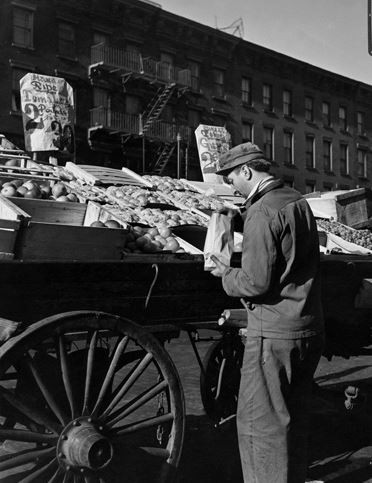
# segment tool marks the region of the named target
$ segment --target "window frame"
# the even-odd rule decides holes
[[[357,177],[367,179],[368,177],[368,155],[367,150],[358,148],[357,151]],[[360,154],[362,155],[362,160],[358,159]]]
[[[189,67],[191,80],[191,89],[196,92],[200,92],[200,76],[201,66],[200,62],[195,61],[190,59],[189,63]]]
[[[324,172],[329,173],[333,172],[333,150],[332,141],[328,139],[323,139],[323,166]],[[326,150],[325,147],[327,145],[329,149]]]
[[[326,127],[331,127],[331,106],[330,102],[326,101],[322,101],[322,118],[323,126]],[[324,107],[327,106],[327,111],[329,112],[325,112]]]
[[[314,99],[312,96],[308,95],[306,95],[305,98],[305,111],[304,113],[305,121],[312,123],[314,122]]]
[[[340,166],[339,164],[340,174],[342,176],[348,176],[349,174],[349,147],[347,143],[341,142],[340,145],[340,154],[339,158]],[[345,147],[345,158],[342,157],[343,153]],[[343,167],[345,163],[345,170],[343,170]]]
[[[274,161],[274,128],[270,126],[263,126],[263,133],[264,137],[263,142],[263,149],[265,158],[270,161]],[[269,143],[267,142],[268,140],[269,138]],[[269,137],[266,135],[269,134]]]
[[[283,92],[283,115],[288,117],[292,117],[293,115],[293,110],[292,93],[293,92],[288,89],[284,89]],[[286,94],[288,94],[288,99],[286,99]]]
[[[21,106],[20,89],[20,85],[19,83],[20,79],[30,72],[31,70],[15,66],[12,66],[11,75],[12,82],[11,87],[11,113],[21,113]],[[19,72],[19,76],[14,73]]]
[[[252,79],[246,76],[242,76],[241,81],[241,99],[243,103],[244,104],[252,106]],[[247,85],[247,89],[245,89],[245,84]]]
[[[12,16],[12,44],[15,46],[28,49],[34,49],[34,12],[32,8],[27,8],[27,6],[13,5]],[[29,24],[28,26],[24,25],[16,25],[16,12],[22,12],[30,16]],[[16,35],[16,30],[22,30],[23,34],[28,33],[29,42],[19,42]]]
[[[283,135],[283,141],[284,159],[284,163],[288,165],[293,166],[294,164],[294,136],[293,132],[288,130],[284,130]],[[286,140],[288,140],[289,138],[289,146],[286,145]]]
[[[273,88],[271,84],[267,83],[263,83],[262,88],[262,101],[264,109],[270,112],[274,111],[273,110]]]
[[[225,99],[225,71],[221,69],[217,68],[213,68],[212,70],[213,80],[213,89],[214,97],[220,98],[221,99]]]
[[[75,24],[64,20],[59,20],[58,25],[58,55],[65,58],[76,59],[76,49],[77,45],[76,38],[76,31]],[[61,34],[63,30],[63,27],[68,27],[64,32],[69,32],[73,34],[70,39],[62,37]]]
[[[340,105],[339,108],[339,112],[338,117],[340,130],[347,133],[348,129],[347,114],[347,110],[346,106]],[[343,113],[343,116],[340,114]]]
[[[365,113],[362,111],[357,111],[357,134],[360,136],[365,136],[366,132],[365,131]]]
[[[307,169],[311,169],[311,170],[315,169],[315,136],[313,135],[308,134],[305,138],[305,165]],[[308,150],[308,141],[310,141],[311,139],[311,150]]]
[[[242,121],[242,133],[241,131],[242,136],[242,142],[254,142],[254,126],[253,122]],[[244,129],[245,127],[249,128],[250,132],[250,136],[244,136]]]

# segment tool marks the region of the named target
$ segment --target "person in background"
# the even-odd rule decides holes
[[[237,414],[238,440],[243,473],[244,483],[305,483],[307,466],[307,444],[309,409],[313,376],[322,353],[324,335],[319,266],[319,243],[315,219],[306,200],[294,189],[284,186],[281,180],[275,179],[269,172],[271,163],[264,158],[263,153],[257,145],[244,142],[220,156],[217,174],[225,176],[225,181],[234,186],[246,199],[246,210],[243,215],[244,223],[241,268],[231,268],[220,261],[217,256],[211,256],[216,266],[211,274],[222,279],[223,288],[229,296],[244,298],[248,315],[247,335],[241,375]]]

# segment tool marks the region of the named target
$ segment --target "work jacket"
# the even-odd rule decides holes
[[[257,193],[247,204],[244,222],[241,268],[227,268],[222,277],[223,288],[229,296],[244,298],[248,303],[248,334],[255,336],[292,339],[312,336],[323,332],[323,323],[319,266],[319,242],[316,223],[308,203],[297,191],[284,186],[280,180],[276,180]]]

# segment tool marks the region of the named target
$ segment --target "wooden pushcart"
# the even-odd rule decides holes
[[[164,482],[172,480],[181,455],[185,417],[183,390],[175,368],[162,343],[178,336],[181,329],[188,332],[201,368],[201,395],[206,412],[218,422],[229,418],[235,411],[244,345],[238,331],[247,323],[240,301],[225,296],[220,280],[203,271],[203,259],[197,256],[160,254],[132,256],[122,261],[97,261],[71,262],[11,260],[0,264],[0,313],[3,318],[19,323],[14,333],[0,348],[0,439],[2,443],[0,459],[0,480],[5,483],[14,482]],[[331,255],[322,258],[324,308],[326,313],[328,342],[326,354],[341,353],[348,355],[359,352],[370,343],[370,308],[354,302],[365,280],[372,276],[370,257]],[[221,333],[221,338],[212,345],[204,361],[200,361],[193,333],[202,328],[211,328]],[[231,316],[222,326],[217,321],[227,307]]]

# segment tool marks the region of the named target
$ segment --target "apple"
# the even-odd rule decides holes
[[[32,188],[27,190],[25,194],[24,193],[24,198],[34,198],[38,199],[41,198],[41,189],[35,186]]]
[[[24,197],[25,193],[28,191],[26,187],[22,186],[21,186],[17,188],[17,192],[19,196]]]
[[[58,202],[67,202],[71,201],[66,197],[68,196],[62,195],[56,198],[57,203]]]
[[[9,197],[16,197],[17,195],[17,188],[13,185],[9,185],[7,186],[3,186],[0,193],[4,196]]]
[[[120,224],[115,220],[108,220],[105,222],[105,226],[109,228],[122,228]]]
[[[35,181],[29,180],[25,182],[24,182],[22,186],[26,187],[29,191],[30,190],[36,187],[37,188],[39,188],[38,182],[37,184]]]
[[[55,198],[57,198],[61,196],[67,195],[67,190],[66,186],[62,183],[61,182],[57,182],[52,188],[52,193]]]
[[[79,202],[78,197],[73,193],[68,193],[66,196],[69,201],[74,202]]]
[[[89,225],[92,227],[101,227],[105,228],[105,224],[102,221],[98,220],[93,222]]]

